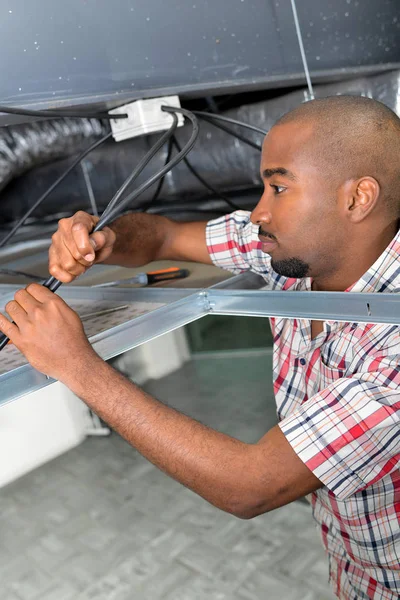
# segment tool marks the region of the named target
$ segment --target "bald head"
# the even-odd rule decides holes
[[[373,177],[379,184],[381,192],[380,199],[390,218],[400,214],[400,118],[385,105],[375,100],[358,96],[334,96],[307,102],[286,114],[278,120],[274,127],[294,122],[312,126],[312,134],[309,146],[303,150],[310,155],[310,160],[319,164],[324,175],[336,188],[349,179],[356,179],[366,176]]]

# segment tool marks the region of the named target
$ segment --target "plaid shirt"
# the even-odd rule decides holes
[[[274,340],[274,357],[273,376],[279,426],[295,452],[324,485],[309,496],[314,516],[320,527],[324,545],[328,553],[330,566],[330,580],[337,597],[346,600],[372,599],[377,600],[393,600],[400,597],[400,416],[400,339],[398,326],[325,321],[323,333],[311,340],[311,320],[270,318]],[[281,276],[272,270],[269,256],[261,251],[257,227],[250,222],[250,212],[236,211],[230,215],[208,222],[206,236],[209,253],[215,264],[234,273],[250,270],[262,276],[268,290],[311,290],[311,278],[294,279]],[[400,231],[385,251],[363,276],[345,292],[398,292],[400,288]]]

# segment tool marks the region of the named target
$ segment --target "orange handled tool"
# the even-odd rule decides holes
[[[99,284],[92,287],[110,287],[125,284],[135,284],[150,285],[162,281],[186,278],[191,272],[187,269],[183,269],[176,267],[170,267],[172,268],[163,269],[146,273],[140,273],[130,278]]]
[[[188,269],[183,269],[175,267],[171,267],[171,268],[154,271],[146,273],[147,277],[147,285],[149,285],[161,281],[169,280],[174,279],[179,279],[187,277],[190,273]]]

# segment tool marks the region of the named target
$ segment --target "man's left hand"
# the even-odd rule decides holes
[[[13,301],[9,302],[5,308],[12,320],[13,324],[4,316],[0,314],[0,330],[9,337],[11,341],[26,357],[33,367],[49,376],[63,381],[73,374],[85,370],[86,359],[95,354],[87,339],[79,316],[58,296],[41,285],[34,283],[16,293]]]

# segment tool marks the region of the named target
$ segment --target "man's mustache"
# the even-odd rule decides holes
[[[259,228],[258,235],[262,237],[268,237],[274,240],[276,240],[276,239],[273,235],[266,231],[260,226]]]

